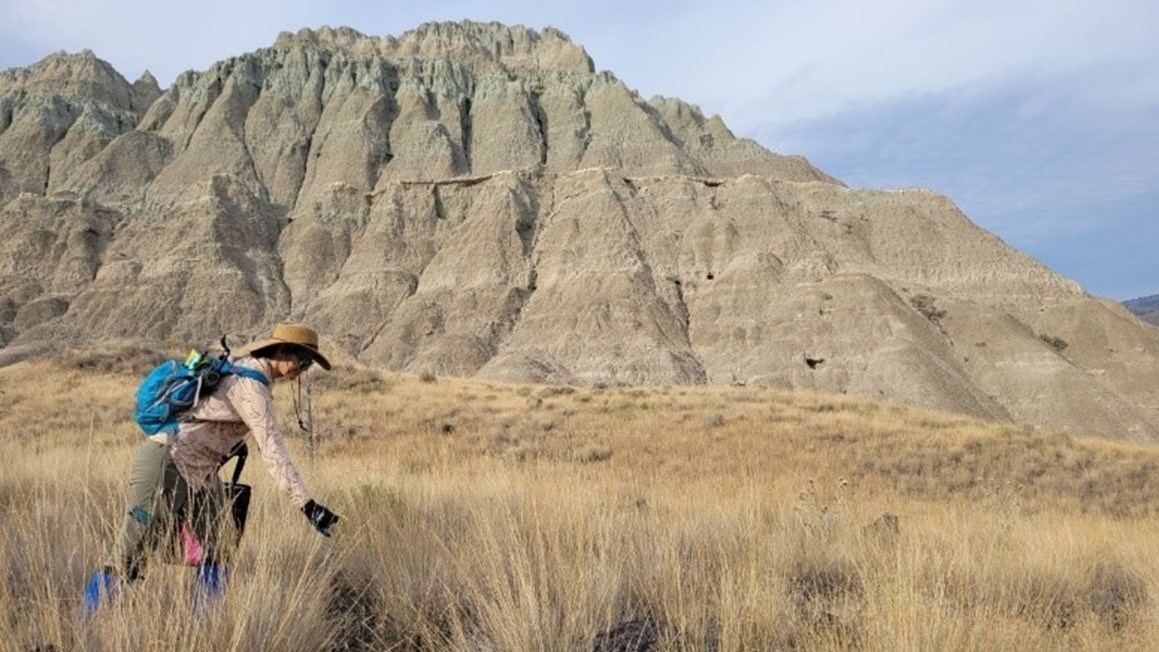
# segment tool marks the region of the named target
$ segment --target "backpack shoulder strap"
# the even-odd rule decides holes
[[[222,375],[229,374],[233,374],[245,377],[259,382],[267,387],[270,383],[269,379],[261,372],[244,366],[238,365],[233,360],[223,360],[221,370]]]
[[[265,386],[269,386],[270,382],[268,378],[261,372],[241,366],[236,365],[230,356],[230,348],[227,342],[227,336],[223,333],[220,342],[223,353],[220,358],[224,363],[226,373],[233,373],[259,382]],[[244,455],[238,459],[244,463]]]
[[[233,366],[231,372],[237,375],[249,378],[257,381],[264,385],[269,386],[269,381],[265,375],[258,371],[241,366]]]

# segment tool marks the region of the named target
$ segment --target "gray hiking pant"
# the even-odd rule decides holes
[[[200,542],[205,554],[205,564],[224,563],[230,546],[223,546],[223,522],[225,493],[221,482],[215,476],[212,489],[198,490],[189,486],[174,464],[167,444],[146,440],[138,448],[131,465],[130,481],[123,520],[112,558],[108,563],[123,579],[131,581],[141,577],[149,554],[162,545],[168,559],[179,559],[180,538],[177,534],[179,523],[186,522]]]

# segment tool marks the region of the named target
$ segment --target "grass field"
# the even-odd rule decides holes
[[[90,623],[77,618],[83,584],[113,540],[138,432],[130,419],[134,385],[160,354],[126,347],[103,351],[73,351],[0,369],[0,603],[0,650],[831,650],[1148,650],[1157,648],[1156,598],[1159,594],[1158,450],[1151,446],[1084,439],[844,397],[749,387],[586,388],[531,386],[383,373],[345,362],[329,374],[311,371],[310,403],[316,440],[298,435],[291,385],[277,388],[283,426],[309,487],[343,518],[331,540],[321,538],[272,486],[254,450],[244,479],[254,486],[254,503],[226,598],[214,611],[198,615],[191,609],[191,569],[158,563]]]

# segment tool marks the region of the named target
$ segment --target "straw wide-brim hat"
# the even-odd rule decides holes
[[[244,354],[253,354],[266,348],[283,345],[292,345],[303,351],[324,369],[331,370],[331,365],[328,359],[318,350],[318,336],[315,331],[303,325],[297,324],[276,324],[271,337],[260,339],[248,344],[241,349]]]

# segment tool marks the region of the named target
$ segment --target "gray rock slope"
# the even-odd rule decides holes
[[[273,46],[183,75],[164,93],[149,75],[131,84],[91,53],[53,55],[31,67],[0,72],[0,343],[14,350],[125,338],[202,343],[224,332],[246,337],[284,319],[304,319],[360,359],[398,370],[555,383],[658,384],[754,384],[849,393],[989,418],[1120,438],[1159,439],[1159,330],[1141,323],[1122,306],[1095,297],[971,223],[949,200],[930,191],[851,189],[797,157],[778,155],[731,133],[721,120],[675,98],[642,99],[557,30],[462,22],[425,24],[396,38],[326,28],[281,35]]]
[[[1134,314],[1149,323],[1159,325],[1159,295],[1152,295],[1122,302],[1123,305]]]

